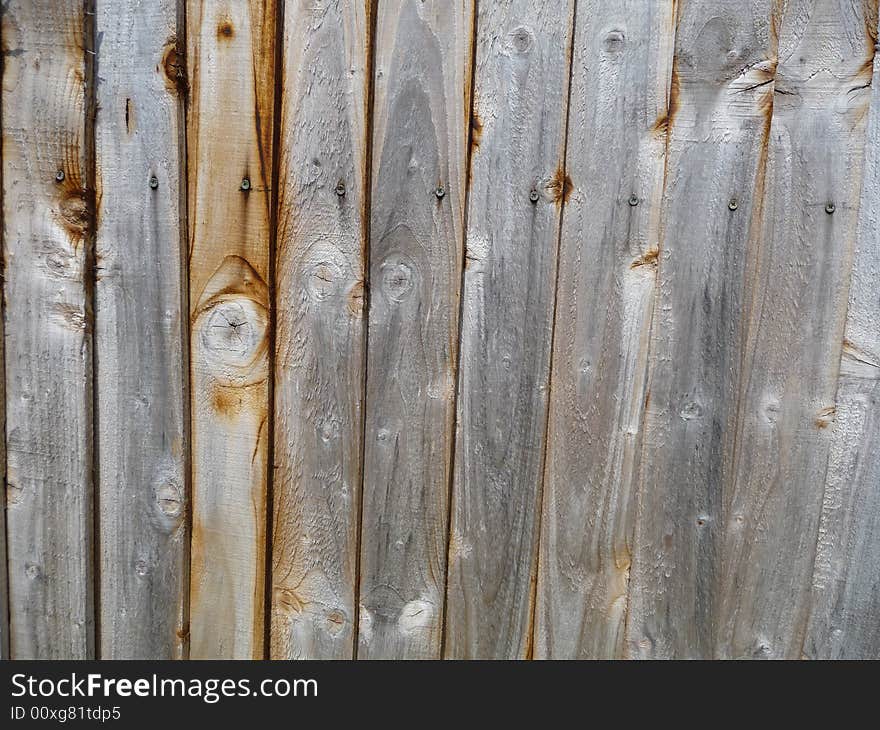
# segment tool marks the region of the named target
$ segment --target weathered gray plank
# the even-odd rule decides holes
[[[97,0],[95,23],[102,41],[97,52],[101,79],[97,89],[96,156],[101,182],[96,241],[96,331],[101,591],[101,658],[181,658],[185,655],[189,585],[188,575],[186,390],[185,234],[182,221],[180,136],[184,102],[178,76],[183,70],[178,51],[176,0],[145,4],[131,0]]]
[[[638,512],[629,593],[626,647],[628,655],[659,658],[711,658],[715,644],[724,496],[731,479],[738,386],[746,361],[744,328],[752,278],[747,268],[759,254],[753,222],[759,215],[776,61],[775,0],[728,0],[710,3],[688,0],[679,4],[669,115],[659,123],[669,129],[659,251],[658,288],[651,334],[648,387],[638,478]]]
[[[674,29],[672,4],[611,0],[578,1],[566,167],[574,188],[564,208],[560,256],[537,603],[535,655],[541,658],[618,658],[622,653],[635,513],[634,470],[645,391],[648,339],[655,293],[660,200],[662,195]]]
[[[880,449],[876,448],[880,440],[880,300],[877,296],[877,284],[880,279],[880,90],[876,83],[872,87],[854,263],[836,399],[836,412],[832,435],[812,587],[811,613],[804,649],[806,657],[826,659],[880,659]],[[873,79],[878,79],[878,58],[874,56]],[[865,48],[869,52],[876,33]]]
[[[11,654],[16,658],[89,658],[94,656],[92,541],[92,396],[91,313],[86,272],[87,252],[91,244],[93,192],[88,190],[88,143],[86,137],[84,3],[80,0],[11,0],[3,5],[3,202],[5,277],[7,512]]]
[[[360,490],[364,336],[363,298],[367,145],[365,119],[368,91],[369,3],[359,0],[325,4],[286,3],[284,24],[283,105],[281,123],[278,249],[276,256],[277,322],[276,347],[272,621],[271,656],[275,658],[345,659],[353,656],[354,641],[358,503]]]
[[[750,257],[756,266],[750,283],[747,334],[741,356],[745,366],[738,394],[739,410],[730,480],[723,499],[723,562],[716,657],[798,658],[801,654],[808,611],[812,570],[834,414],[834,407],[856,226],[877,17],[877,0],[792,0],[786,4],[780,32],[760,243]]]
[[[4,424],[0,438],[0,464],[3,470],[3,492],[0,496],[0,660],[10,659],[9,646],[9,609],[6,534],[6,516],[8,491],[6,471],[6,409],[5,376],[0,381],[0,423]],[[3,333],[6,315],[0,315],[0,367],[5,375],[5,339]],[[5,212],[0,198],[0,247],[2,247],[5,228],[2,222]],[[7,48],[3,42],[4,38],[2,16],[0,16],[0,50],[5,58]],[[2,145],[0,145],[0,181],[2,180]],[[0,83],[0,109],[2,109],[2,83]],[[2,181],[0,183],[0,195],[2,195]],[[5,301],[0,306],[5,307]]]
[[[448,498],[462,249],[469,110],[473,1],[451,3],[446,0],[383,0],[379,3],[376,41],[371,228],[369,332],[360,589],[359,656],[363,658],[416,658],[439,657],[447,550]]]
[[[471,173],[468,206],[454,476],[444,647],[447,658],[524,658],[530,653],[539,515],[560,213],[567,188],[563,160],[573,7],[571,0],[511,0],[478,5],[472,128]]]
[[[276,6],[274,0],[189,0],[187,7],[188,64],[191,87],[187,142],[190,255],[191,360],[193,526],[191,568],[191,657],[196,658],[263,658],[264,632],[269,386],[269,259]]]

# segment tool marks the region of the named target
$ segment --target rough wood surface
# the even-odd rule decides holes
[[[0,495],[0,660],[10,659],[9,628],[8,565],[7,560],[6,517],[8,488],[6,474],[6,407],[5,376],[0,381],[0,424],[3,424],[0,436],[0,467],[3,471],[3,491]],[[0,367],[5,375],[6,369],[4,347],[5,343],[4,330],[5,316],[0,315]],[[6,47],[3,42],[3,33],[2,18],[0,18],[0,51],[5,59]],[[0,191],[2,188],[2,148],[0,148]],[[5,214],[0,199],[0,228]],[[0,247],[3,247],[3,238],[5,227],[0,232]],[[5,254],[0,259],[0,267],[5,267]],[[2,110],[2,84],[0,84],[0,110]],[[2,121],[2,111],[0,111],[0,121]],[[5,301],[1,304],[5,307]]]
[[[758,256],[754,221],[759,218],[764,165],[773,100],[776,47],[775,1],[727,0],[710,4],[689,0],[679,3],[669,113],[657,125],[667,129],[668,141],[658,265],[658,288],[651,335],[648,387],[638,481],[638,513],[629,591],[626,650],[630,656],[660,658],[707,658],[713,655],[717,621],[724,500],[730,487],[738,386],[743,375],[745,311],[749,301],[749,267]]]
[[[12,657],[86,659],[94,656],[92,540],[93,481],[91,307],[86,269],[91,242],[93,193],[89,191],[86,128],[84,5],[82,0],[10,0],[3,5],[3,185],[5,338],[6,370],[7,516]]]
[[[275,379],[275,461],[272,569],[272,658],[344,659],[353,657],[354,641],[358,514],[361,468],[363,373],[365,228],[369,18],[365,0],[345,0],[321,5],[286,3],[284,24],[283,103],[281,117],[278,251],[276,257],[277,321]]]
[[[546,411],[560,213],[568,188],[563,165],[573,3],[568,0],[514,0],[480,4],[477,17],[470,178],[462,307],[456,442],[444,652],[447,658],[524,658],[530,653]]]
[[[805,657],[824,659],[880,659],[880,449],[876,448],[880,440],[880,299],[877,295],[877,284],[880,279],[880,105],[880,86],[872,85],[863,186],[858,221],[857,240],[836,401],[836,413],[833,428],[813,580],[811,614],[804,650]],[[874,79],[878,78],[878,57],[874,58]]]
[[[672,5],[631,0],[578,1],[566,167],[573,186],[563,212],[539,575],[534,655],[540,658],[618,658],[622,653],[635,512],[633,481],[646,379],[648,338],[655,294],[660,199],[662,195],[674,27]]]
[[[269,387],[269,259],[276,7],[273,0],[189,0],[186,10],[190,99],[187,142],[190,237],[190,269],[193,502],[191,578],[191,657],[196,658],[261,658],[264,653],[264,627]]]
[[[448,499],[463,235],[463,220],[470,99],[470,68],[473,16],[473,0],[451,3],[446,0],[379,0],[376,38],[369,321],[358,653],[360,658],[435,658],[439,657],[447,555]]]
[[[97,0],[96,29],[102,40],[98,50],[100,81],[96,92],[100,111],[95,124],[97,168],[101,171],[101,191],[96,240],[96,333],[101,586],[100,649],[102,658],[170,659],[184,657],[188,601],[187,459],[186,348],[185,236],[182,223],[180,135],[183,105],[178,73],[182,73],[178,52],[176,0],[145,4],[131,0]]]
[[[737,396],[738,412],[729,485],[723,497],[722,562],[716,657],[800,658],[802,651],[834,410],[856,226],[877,21],[877,1],[792,0],[786,4],[781,24],[759,246],[749,257],[756,265],[748,294],[750,301],[745,341],[739,355],[745,367]]]

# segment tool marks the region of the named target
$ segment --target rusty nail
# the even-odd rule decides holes
[[[152,176],[151,176],[149,180],[149,184],[150,188],[154,190],[158,188],[159,184],[158,178],[154,175]]]
[[[245,192],[250,190],[251,188],[251,181],[246,177],[242,180],[241,184],[240,189]]]
[[[738,201],[735,199],[731,199],[728,205],[729,210],[734,211],[738,209]]]
[[[831,202],[830,202],[826,204],[825,208],[825,212],[830,215],[834,213],[836,209],[835,204]]]
[[[64,181],[65,179],[65,174],[63,170],[58,170],[55,176],[55,180],[60,183]]]
[[[637,195],[636,194],[632,194],[629,199],[628,201],[629,205],[634,207],[638,205],[639,203],[639,199]]]
[[[529,198],[532,203],[537,203],[539,199],[539,194],[537,190],[536,189],[532,189],[529,194]]]
[[[445,195],[445,190],[442,186],[438,186],[435,191],[435,194],[438,199],[442,199]]]
[[[339,182],[335,188],[335,192],[337,196],[344,196],[346,193],[346,188],[343,182]]]

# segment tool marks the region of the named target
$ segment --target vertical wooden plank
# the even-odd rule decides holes
[[[358,655],[362,658],[435,658],[439,657],[447,550],[448,499],[463,232],[473,16],[473,0],[451,3],[446,0],[379,0],[376,37],[369,320]]]
[[[645,391],[648,341],[656,284],[659,214],[665,162],[668,100],[674,32],[672,3],[645,3],[640,0],[578,0],[566,166],[573,188],[564,210],[561,243],[537,603],[535,653],[536,657],[610,659],[622,656],[635,511],[634,472]]]
[[[3,334],[5,321],[5,313],[0,318],[0,367],[5,376],[0,379],[0,425],[0,462],[3,472],[3,492],[0,496],[0,546],[0,660],[10,659],[9,632],[9,608],[6,522],[7,518],[7,499],[9,494],[6,470],[6,436],[5,347],[5,338]],[[6,49],[4,43],[2,15],[4,9],[0,8],[0,51],[5,59]],[[2,177],[3,172],[2,155],[2,146],[0,146],[0,196],[3,192]],[[3,240],[5,233],[5,226],[0,223],[0,248],[5,251]],[[2,83],[0,83],[0,130],[2,130]],[[0,272],[5,271],[5,254],[0,260]],[[5,213],[1,197],[0,197],[0,222]],[[0,306],[5,312],[5,300],[0,298]],[[0,75],[2,75],[2,65],[0,65]]]
[[[880,276],[880,94],[876,84],[872,86],[866,146],[864,176],[858,220],[856,247],[836,401],[836,412],[831,441],[811,595],[811,612],[804,650],[806,657],[824,659],[880,659],[880,593],[876,590],[880,568],[880,455],[877,445],[880,441],[880,301],[876,294]],[[876,80],[880,61],[875,55],[873,76]]]
[[[564,146],[573,3],[568,0],[513,0],[479,5],[477,20],[470,185],[468,205],[454,477],[448,575],[445,655],[449,658],[524,658],[530,652],[539,508],[560,213],[568,189],[564,169]]]
[[[84,3],[80,0],[11,0],[3,5],[3,184],[5,335],[6,371],[7,515],[12,656],[16,658],[83,659],[94,656],[92,541],[92,381],[91,310],[87,265],[91,237],[94,194],[89,188],[89,145],[86,136],[86,83]]]
[[[776,0],[726,0],[710,3],[688,0],[679,3],[668,116],[657,123],[669,134],[659,251],[657,300],[654,307],[649,364],[649,379],[638,478],[638,514],[629,592],[626,649],[631,656],[663,658],[709,658],[715,645],[724,488],[729,482],[737,406],[736,392],[743,371],[745,311],[750,297],[748,267],[758,254],[755,229],[759,213],[774,88],[773,75],[776,64]]]
[[[834,408],[856,227],[877,22],[877,0],[790,0],[785,6],[780,35],[760,248],[751,255],[757,262],[750,294],[748,335],[742,355],[747,368],[737,397],[740,402],[730,492],[724,496],[724,565],[720,595],[717,657],[800,658],[805,634],[812,573],[829,451],[833,433]]]
[[[182,40],[177,37],[178,0],[161,0],[147,4],[128,0],[97,0],[96,12],[100,82],[97,89],[96,158],[102,181],[96,240],[96,331],[101,591],[101,658],[179,658],[184,656],[189,588],[188,574],[186,392],[186,306],[180,148],[184,102]]]
[[[279,161],[280,169],[278,249],[276,257],[277,319],[276,349],[272,619],[271,654],[273,658],[351,659],[354,646],[358,513],[361,467],[364,320],[363,316],[366,179],[366,116],[368,96],[369,3],[364,0],[344,0],[338,3],[285,3],[284,34],[285,43]]]
[[[191,376],[193,467],[193,512],[191,574],[191,657],[196,658],[263,658],[269,387],[269,258],[276,7],[274,0],[189,0],[187,7],[187,40],[191,89],[187,139],[190,238]]]

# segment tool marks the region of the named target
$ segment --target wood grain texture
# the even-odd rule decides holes
[[[662,195],[674,30],[672,5],[631,0],[580,0],[577,11],[566,169],[573,185],[563,216],[539,572],[535,640],[535,657],[613,659],[622,655],[635,512],[634,473],[645,392],[648,342],[655,293],[660,202]]]
[[[751,566],[735,577],[748,590],[760,591],[770,604],[765,611],[749,613],[735,625],[734,639],[745,645],[749,633],[783,641],[777,652],[798,657],[808,594],[813,541],[819,523],[809,622],[804,643],[804,655],[813,658],[877,658],[880,654],[880,605],[878,591],[880,465],[875,444],[880,423],[877,406],[880,340],[876,291],[878,271],[877,220],[878,142],[876,90],[871,90],[877,22],[877,2],[854,3],[817,3],[813,8],[795,3],[787,15],[781,38],[779,86],[790,92],[774,113],[772,168],[776,185],[768,209],[767,236],[777,254],[768,260],[766,277],[783,303],[775,317],[764,314],[757,350],[755,388],[777,389],[786,420],[779,421],[772,449],[781,455],[765,467],[781,495],[766,501],[775,509],[776,525],[756,547],[779,552],[786,564],[774,572],[772,584]],[[764,442],[746,438],[743,459],[767,461]],[[842,328],[854,234],[857,240],[845,332]],[[871,108],[860,213],[861,164],[869,99]],[[835,204],[833,216],[823,211],[823,199]],[[784,371],[784,361],[797,363],[795,374]],[[767,559],[751,550],[743,561]],[[801,485],[794,493],[778,484]],[[785,619],[789,614],[798,620],[791,627]],[[793,271],[784,257],[798,264]]]
[[[10,659],[9,632],[9,610],[7,549],[6,528],[6,513],[9,490],[7,485],[6,464],[6,407],[5,376],[0,381],[0,421],[3,425],[0,435],[0,467],[3,471],[3,491],[0,495],[0,660]],[[0,367],[6,370],[4,349],[5,339],[3,333],[6,315],[0,315]],[[5,212],[0,197],[0,247],[4,252],[3,243],[5,228],[2,223]],[[3,30],[2,17],[0,17],[0,51],[5,59],[7,49],[3,42]],[[2,175],[3,171],[2,158],[2,147],[0,147],[0,196],[2,196]],[[2,84],[0,84],[0,123],[2,123]],[[5,269],[5,254],[0,260],[0,273]],[[0,301],[0,305],[5,308],[5,301]]]
[[[658,287],[651,334],[648,388],[638,475],[638,512],[630,581],[625,653],[631,656],[658,658],[709,658],[715,650],[725,496],[731,484],[738,387],[744,372],[745,323],[753,278],[749,268],[758,255],[757,232],[776,69],[776,5],[775,1],[727,0],[710,4],[689,0],[679,3],[669,113],[657,126],[667,128],[668,139],[658,267]]]
[[[746,368],[738,395],[739,409],[729,490],[724,496],[723,563],[716,657],[800,658],[804,638],[812,573],[829,449],[856,227],[877,18],[877,0],[851,3],[838,0],[793,0],[786,4],[779,37],[779,54],[764,196],[760,246],[752,256],[756,265],[751,289],[747,336],[742,356]]]
[[[271,656],[275,658],[345,659],[353,656],[354,642],[358,515],[361,466],[364,330],[364,267],[367,139],[365,121],[368,92],[369,2],[345,0],[338,3],[286,3],[284,24],[283,103],[281,115],[278,252],[276,256],[277,320],[276,348],[272,622]]]
[[[376,38],[371,225],[370,290],[358,652],[360,658],[439,658],[447,551],[448,501],[463,234],[474,3],[439,0],[380,0]]]
[[[4,224],[7,481],[7,516],[12,657],[88,659],[94,656],[92,541],[93,480],[92,475],[92,383],[91,308],[87,270],[88,250],[91,244],[93,191],[89,191],[86,127],[84,4],[81,0],[11,0],[3,6],[3,220]]]
[[[470,182],[463,287],[455,462],[448,575],[445,651],[446,658],[524,658],[530,653],[533,588],[535,573],[559,226],[562,203],[568,189],[564,169],[564,145],[573,7],[571,0],[506,0],[480,5],[477,16]]]
[[[187,6],[187,40],[191,90],[188,123],[188,184],[190,231],[190,265],[193,510],[191,574],[191,657],[196,658],[263,658],[264,630],[269,386],[269,261],[276,4],[271,0],[190,0]]]
[[[803,654],[810,659],[880,659],[880,480],[880,345],[880,300],[877,296],[877,283],[880,279],[880,97],[877,84],[872,86],[867,138],[863,189],[858,217],[857,240],[836,401],[836,407],[812,586],[811,613]],[[878,57],[874,58],[874,80],[878,72]]]
[[[95,126],[97,167],[101,172],[101,191],[96,240],[96,332],[101,591],[101,658],[171,659],[185,656],[188,601],[187,461],[186,352],[185,230],[182,219],[180,142],[184,99],[180,94],[176,0],[145,4],[131,0],[97,0],[96,31],[102,38],[98,58],[101,80],[96,93],[100,110]]]

